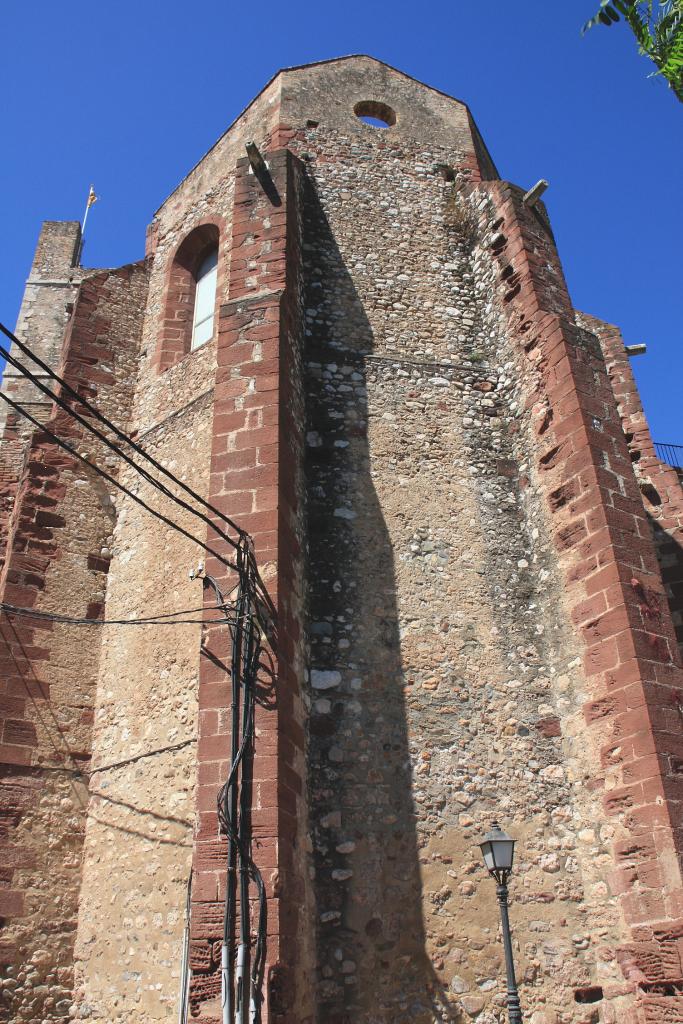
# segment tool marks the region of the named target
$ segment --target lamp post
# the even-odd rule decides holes
[[[508,909],[508,894],[507,881],[512,869],[515,841],[494,822],[491,830],[484,838],[480,845],[486,867],[497,884],[496,892],[501,916],[507,980],[507,1005],[510,1024],[522,1024],[522,1016],[515,974]]]

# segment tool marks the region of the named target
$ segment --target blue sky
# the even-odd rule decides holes
[[[574,305],[621,326],[627,343],[647,342],[648,354],[633,361],[655,440],[683,443],[681,319],[683,108],[661,82],[647,78],[650,68],[624,27],[598,28],[582,39],[579,26],[594,13],[598,0],[469,3],[432,1],[427,5],[403,2],[310,4],[296,0],[243,4],[141,0],[102,4],[71,0],[65,4],[37,0],[32,4],[4,4],[0,19],[3,52],[2,159],[0,163],[0,320],[13,327],[42,219],[80,219],[91,180],[102,199],[91,212],[84,262],[92,266],[117,265],[143,256],[145,227],[161,201],[278,68],[355,52],[369,53],[468,103],[503,177],[527,188],[543,176],[552,183],[546,198]]]

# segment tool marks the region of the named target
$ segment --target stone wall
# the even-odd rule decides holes
[[[103,634],[94,717],[93,749],[76,954],[76,1019],[111,1022],[168,1020],[175,1012],[180,988],[181,945],[192,844],[197,728],[197,695],[202,627],[198,625],[108,627]],[[202,608],[202,586],[188,577],[200,557],[196,544],[176,535],[125,498],[117,502],[117,519],[111,545],[111,565],[107,580],[106,617],[124,619]],[[206,487],[212,415],[210,394],[144,434],[145,449],[201,492]],[[121,479],[154,507],[192,533],[196,533],[196,520],[147,486],[137,488],[135,474],[128,470]]]
[[[16,326],[17,335],[44,361],[55,370],[61,356],[63,341],[75,297],[84,271],[77,265],[81,236],[78,222],[45,222],[42,226]],[[0,435],[3,441],[0,456],[0,558],[4,558],[4,548],[8,524],[30,437],[33,429],[29,422],[10,408],[5,402],[0,402]],[[2,390],[16,402],[21,402],[40,423],[50,415],[50,403],[41,392],[15,369],[8,364],[3,371]],[[21,352],[4,335],[0,337],[0,344],[42,378],[40,369],[22,356]]]
[[[486,243],[493,273],[488,278],[493,307],[524,355],[517,367],[525,416],[531,480],[552,535],[565,601],[582,653],[584,685],[577,695],[585,722],[581,786],[601,796],[599,816],[615,868],[606,875],[628,928],[625,942],[610,953],[620,966],[625,982],[605,990],[600,1019],[638,1021],[675,1020],[681,1015],[680,900],[679,722],[677,713],[683,682],[680,658],[650,529],[633,469],[615,395],[597,336],[577,328],[544,211],[525,208],[519,188],[494,183],[478,191],[492,197]],[[478,208],[485,209],[488,201],[481,195]],[[543,440],[535,448],[532,434]]]
[[[136,643],[129,636],[104,644],[94,742],[98,786],[107,766],[143,754],[140,760],[113,770],[110,784],[120,795],[134,786],[140,800],[103,803],[101,796],[92,796],[87,838],[77,958],[79,1018],[136,1020],[163,1019],[177,1000],[186,887],[193,833],[197,843],[193,897],[196,904],[217,904],[217,886],[225,884],[220,857],[206,852],[205,840],[216,840],[215,805],[229,743],[225,733],[226,704],[215,705],[217,687],[224,700],[225,671],[212,680],[211,639],[191,627],[150,632]],[[255,102],[240,121],[239,131],[221,141],[158,214],[149,231],[150,285],[130,427],[135,437],[170,469],[202,494],[212,494],[209,459],[215,442],[217,459],[226,461],[227,438],[248,423],[249,443],[232,456],[233,467],[256,480],[257,458],[264,486],[254,507],[251,492],[246,506],[236,478],[230,493],[217,499],[228,515],[241,517],[254,538],[274,597],[277,591],[274,558],[278,548],[270,521],[278,516],[276,443],[279,416],[273,391],[261,403],[253,396],[233,414],[221,410],[223,400],[233,401],[226,358],[218,362],[215,339],[164,369],[158,357],[173,257],[185,237],[200,223],[220,224],[217,314],[230,295],[239,295],[246,248],[230,257],[245,239],[234,239],[235,162],[247,138],[262,141],[263,113],[274,106],[272,90]],[[189,581],[188,571],[207,558],[204,550],[176,538],[125,500],[120,505],[107,592],[107,614],[140,614],[168,605],[168,609],[196,606],[202,589]],[[194,1009],[216,998],[216,979],[201,985],[199,975],[206,971],[205,938],[217,939],[216,929],[205,934],[195,919],[191,962],[198,973],[192,992]],[[275,341],[256,324],[255,343],[245,363],[264,373],[265,390],[271,391]],[[151,502],[202,540],[206,528],[168,502]],[[111,843],[105,859],[100,854],[104,838],[114,828],[133,837],[128,843]],[[157,962],[135,953],[147,945],[150,928],[156,928]],[[271,912],[270,964],[278,961],[276,914]],[[103,883],[115,878],[113,905],[102,901]],[[177,732],[190,741],[177,751],[153,752],[172,744]],[[272,874],[280,866],[278,853],[271,865],[268,852],[262,865]],[[283,320],[294,348],[299,337],[289,320]],[[210,910],[210,928],[223,913],[219,904]],[[279,832],[258,836],[264,850]],[[264,765],[275,753],[264,737]],[[264,790],[278,779],[269,773],[261,780]],[[135,878],[150,878],[150,887],[136,888]],[[276,811],[275,791],[263,807]],[[220,644],[225,658],[226,630],[221,629]],[[110,980],[111,965],[116,964],[118,982]],[[208,753],[221,745],[221,759]],[[213,827],[203,824],[213,811]],[[155,839],[156,828],[170,832]],[[276,270],[284,275],[285,259]],[[197,685],[202,678],[199,706]]]
[[[599,339],[603,350],[612,387],[619,406],[619,413],[627,441],[629,453],[652,530],[666,588],[667,598],[679,645],[683,649],[683,479],[680,472],[660,460],[656,453],[621,333],[617,327],[579,313],[579,321],[592,329]]]
[[[163,1020],[175,1012],[180,990],[181,951],[195,814],[198,696],[202,626],[191,625],[112,627],[103,635],[93,733],[93,774],[89,794],[79,923],[75,954],[76,987],[74,1019],[144,1021]],[[133,374],[134,395],[130,412],[117,420],[150,454],[199,493],[207,493],[217,349],[213,340],[161,372],[157,357],[171,261],[186,232],[208,218],[219,222],[231,209],[232,177],[226,173],[218,186],[156,235],[149,257],[149,289]],[[203,607],[202,586],[188,575],[207,557],[202,547],[142,510],[130,497],[115,494],[116,522],[109,551],[111,557],[104,603],[107,618],[122,619]],[[206,525],[139,479],[134,470],[124,467],[120,480],[150,506],[201,541],[206,541]],[[228,250],[229,219],[218,237],[222,254]],[[227,281],[221,278],[217,304],[225,299]]]
[[[209,495],[214,506],[237,519],[253,540],[257,562],[274,607],[273,631],[263,652],[255,726],[256,734],[253,776],[253,857],[263,876],[268,900],[264,1020],[310,1020],[312,995],[305,851],[307,814],[304,779],[302,681],[302,439],[304,426],[301,359],[302,328],[300,168],[285,150],[269,152],[269,175],[266,190],[243,159],[237,166],[230,266],[230,300],[221,308]],[[216,794],[229,769],[229,644],[217,630],[209,639],[200,677],[199,820],[194,859],[196,884],[193,891],[190,1001],[193,1015],[212,1024],[220,1015],[220,951],[225,893],[227,842],[217,834]],[[212,558],[206,567],[227,591],[235,585],[234,573]]]
[[[45,308],[27,292],[26,306],[52,359],[156,458],[249,532],[273,606],[273,628],[264,640],[253,781],[253,850],[269,896],[264,1022],[501,1024],[507,1014],[495,887],[481,866],[478,841],[496,818],[519,839],[511,916],[525,1018],[536,1024],[656,1024],[681,1017],[680,663],[674,632],[679,580],[667,549],[662,582],[643,496],[657,535],[674,543],[681,504],[671,475],[649,458],[618,338],[610,327],[574,314],[544,208],[526,208],[520,190],[500,180],[467,106],[369,58],[355,57],[284,71],[275,77],[155,214],[147,235],[147,265],[85,276],[65,339],[63,295],[44,284]],[[0,895],[5,1002],[12,1019],[147,1023],[176,1015],[188,876],[192,865],[190,1010],[204,1024],[220,1021],[220,960],[226,843],[218,834],[215,797],[227,773],[230,644],[226,629],[196,625],[90,627],[85,644],[77,627],[3,618],[4,885]],[[183,537],[89,474],[41,434],[11,435],[3,448],[8,548],[4,601],[115,620],[201,607],[201,584],[189,577],[201,561],[228,591],[236,580],[214,531],[124,468],[116,471],[131,491],[192,535]],[[173,284],[173,260],[186,237],[209,224],[220,242],[214,339],[192,353],[167,345],[191,305]],[[32,273],[51,274],[53,249],[67,279],[74,225],[47,229]],[[49,408],[50,422],[110,471],[117,463]],[[243,145],[254,140],[268,161],[267,173],[252,174]],[[375,113],[391,127],[367,125],[357,115]]]
[[[3,869],[2,915],[3,1011],[11,1021],[69,1020],[73,986],[73,950],[80,895],[80,873],[99,645],[97,631],[84,635],[82,627],[9,613],[2,613],[0,639],[2,740],[0,744]],[[38,428],[29,437],[7,533],[7,557],[0,582],[2,600],[15,606],[82,617],[97,617],[103,606],[109,542],[115,516],[110,496],[100,477]],[[108,416],[127,412],[131,397],[131,359],[138,342],[147,283],[144,265],[91,276],[80,288],[59,366],[68,384],[88,394]],[[59,409],[52,409],[44,426],[100,466],[108,465],[105,450]]]
[[[538,1023],[591,1019],[596,1007],[583,1011],[574,998],[602,985],[619,1006],[621,974],[611,949],[623,935],[607,882],[609,826],[597,829],[598,800],[576,784],[585,771],[574,738],[582,733],[579,650],[562,608],[562,587],[548,530],[528,492],[528,437],[520,437],[516,347],[489,315],[489,283],[476,258],[477,216],[459,206],[454,186],[444,182],[439,166],[459,164],[459,151],[432,148],[360,124],[343,132],[311,128],[292,143],[310,158],[306,219],[309,562],[311,679],[309,777],[317,907],[319,1020],[502,1020],[501,951],[493,886],[481,868],[477,842],[493,818],[501,817],[522,841],[514,913],[524,1006]]]

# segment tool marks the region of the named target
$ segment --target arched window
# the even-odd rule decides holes
[[[202,259],[197,269],[191,347],[192,351],[212,338],[213,332],[217,277],[218,250],[214,247]]]
[[[214,333],[215,311],[217,296],[221,286],[221,277],[219,263],[219,226],[210,222],[199,225],[184,238],[168,266],[167,275],[167,288],[164,315],[154,361],[158,372],[167,370],[190,352],[199,348],[211,340]]]

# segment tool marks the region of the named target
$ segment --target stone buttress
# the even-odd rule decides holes
[[[572,308],[545,207],[523,202],[524,190],[501,179],[466,105],[369,57],[354,56],[279,72],[158,209],[147,232],[146,261],[110,271],[79,267],[79,225],[48,223],[41,236],[17,331],[30,345],[160,461],[249,533],[274,610],[261,668],[252,789],[252,850],[266,884],[268,914],[262,1019],[273,1024],[388,1024],[506,1020],[504,972],[494,885],[482,867],[478,843],[495,819],[518,839],[511,912],[522,1007],[531,1024],[663,1024],[683,1020],[681,541],[683,498],[678,473],[657,460],[618,330]],[[224,627],[84,627],[2,614],[0,952],[5,1020],[145,1024],[177,1017],[189,871],[189,1014],[201,1024],[218,1024],[226,842],[218,833],[215,797],[227,773],[230,738],[229,638]],[[5,392],[36,412],[37,426],[8,414],[0,454],[3,603],[80,617],[125,620],[201,606],[198,562],[229,592],[235,574],[186,535],[174,534],[56,445],[47,426],[199,540],[217,542],[194,517],[144,483],[29,386],[7,374]],[[218,253],[213,338],[192,350],[193,274],[208,246]],[[267,165],[254,173],[244,145],[256,144]]]

